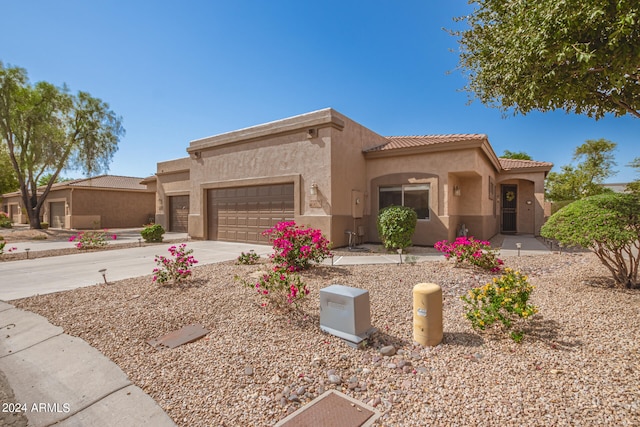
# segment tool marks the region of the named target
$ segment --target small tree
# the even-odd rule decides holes
[[[401,206],[390,206],[381,210],[377,218],[377,226],[378,232],[383,244],[386,249],[402,249],[412,245],[411,238],[415,231],[417,220],[417,214],[415,210],[409,207]]]
[[[630,194],[611,193],[589,197],[573,202],[551,216],[541,230],[541,236],[554,239],[565,245],[572,246],[579,245],[585,248],[591,249],[612,274],[616,284],[630,288],[638,286],[638,269],[640,262],[640,197]]]
[[[615,165],[613,152],[618,144],[604,139],[588,140],[583,144],[577,147],[574,152],[573,160],[578,162],[575,167],[571,165],[562,166],[562,172],[550,172],[546,180],[546,198],[554,202],[572,201],[602,193],[607,191],[601,184],[607,178],[617,173],[612,169]]]
[[[87,176],[93,176],[99,172],[108,170],[108,165],[117,149],[120,138],[125,132],[119,117],[110,109],[108,104],[83,91],[71,95],[66,87],[59,88],[47,82],[39,82],[34,85],[30,84],[25,70],[17,67],[5,67],[0,61],[0,148],[8,153],[10,164],[14,172],[31,228],[40,228],[40,212],[53,184],[64,169],[82,170]],[[45,187],[40,189],[38,183],[44,175],[51,175]]]

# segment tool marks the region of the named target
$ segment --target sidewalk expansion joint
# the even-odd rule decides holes
[[[11,352],[8,354],[4,355],[0,355],[0,359],[3,358],[11,356],[17,354],[21,353],[21,352],[43,343],[53,338],[55,338],[65,334],[64,331],[57,334],[35,343],[27,347],[21,349],[15,352]]]
[[[76,415],[108,397],[113,394],[133,385],[133,384],[127,377],[128,383],[123,386],[105,394],[99,397],[88,403],[81,408],[69,413],[63,418],[59,419],[52,423],[45,426],[48,427],[54,426]]]

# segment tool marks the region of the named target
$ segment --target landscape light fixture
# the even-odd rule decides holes
[[[396,250],[399,255],[400,261],[400,264],[402,264],[402,254],[403,250],[404,249],[400,248]]]
[[[30,248],[25,248],[26,256],[27,259],[29,259],[29,254]]]
[[[139,247],[141,247],[141,240],[143,239],[139,238],[138,237]]]
[[[518,256],[520,256],[520,252],[522,245],[522,243],[518,242],[516,243],[516,247],[518,251]]]
[[[311,184],[310,191],[310,195],[313,196],[317,196],[318,185],[315,182]]]
[[[104,268],[97,271],[102,275],[102,276],[104,280],[105,284],[108,284],[106,277],[106,268]]]

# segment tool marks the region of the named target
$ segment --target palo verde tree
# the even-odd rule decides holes
[[[575,165],[563,165],[560,172],[552,172],[547,176],[546,185],[546,199],[555,202],[574,201],[586,197],[607,192],[601,184],[607,178],[615,174],[613,168],[615,164],[613,152],[618,144],[604,139],[588,140],[583,144],[577,147],[574,152],[573,160],[579,162]]]
[[[552,215],[541,229],[541,236],[554,239],[567,246],[573,246],[577,245],[591,249],[611,273],[617,285],[630,288],[636,287],[640,285],[638,274],[640,263],[640,198],[635,194],[607,193],[589,197],[571,203]]]
[[[468,2],[477,5],[472,13],[455,21],[468,23],[468,29],[450,32],[458,37],[460,49],[459,67],[468,79],[466,90],[476,96],[482,103],[506,111],[513,109],[514,113],[526,114],[535,110],[544,112],[558,109],[599,119],[609,112],[619,117],[627,113],[640,118],[640,3],[636,0],[539,0],[533,1],[511,0],[476,0]]]
[[[29,83],[26,71],[18,67],[5,67],[0,61],[0,137],[7,148],[11,164],[15,172],[24,205],[28,215],[31,228],[40,228],[40,212],[51,187],[63,169],[78,169],[88,176],[108,170],[108,165],[117,149],[118,141],[125,131],[121,124],[121,118],[109,109],[109,105],[85,92],[70,94],[66,87],[59,88],[47,82]],[[38,183],[44,175],[51,175],[45,188],[38,189]]]

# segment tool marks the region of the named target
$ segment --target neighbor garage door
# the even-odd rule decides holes
[[[169,197],[170,209],[169,231],[176,232],[188,232],[189,197],[187,194],[183,196],[173,196]]]
[[[261,233],[278,222],[288,220],[294,220],[294,184],[289,184],[271,185],[216,189],[208,190],[208,239],[213,240],[244,242],[257,242],[264,243],[268,241]]]
[[[50,227],[55,228],[64,228],[65,224],[65,202],[51,202],[50,205],[50,216],[51,220]]]

